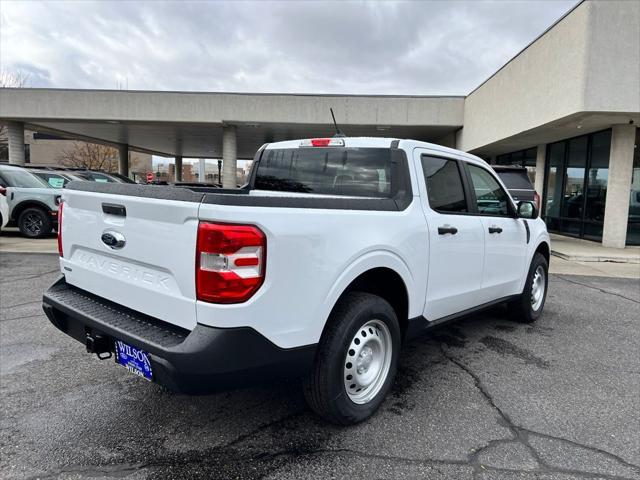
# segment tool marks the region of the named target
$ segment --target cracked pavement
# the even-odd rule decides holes
[[[400,371],[391,395],[372,419],[353,428],[326,426],[305,408],[298,380],[202,397],[177,396],[129,374],[111,361],[101,361],[84,353],[84,347],[56,330],[41,312],[41,292],[58,277],[56,255],[1,253],[0,266],[0,477],[10,479],[124,478],[129,479],[206,478],[269,479],[334,478],[539,479],[640,479],[640,280],[552,275],[545,314],[534,326],[510,323],[500,307],[441,329],[408,345],[403,353]]]

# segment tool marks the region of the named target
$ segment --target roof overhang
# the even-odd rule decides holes
[[[43,89],[0,89],[0,120],[23,121],[30,129],[52,133],[69,138],[80,139],[112,144],[128,144],[132,149],[166,156],[181,155],[185,157],[217,158],[221,156],[223,126],[229,124],[237,126],[238,158],[250,158],[263,143],[290,139],[332,135],[334,130],[329,109],[333,108],[340,127],[349,136],[380,136],[435,141],[462,128],[464,104],[462,97],[251,94],[170,92]]]
[[[636,112],[623,113],[619,112],[580,112],[503,139],[473,150],[471,152],[479,156],[488,157],[534,147],[538,145],[552,143],[558,141],[609,128],[615,124],[632,123],[636,125],[640,125],[640,113]]]

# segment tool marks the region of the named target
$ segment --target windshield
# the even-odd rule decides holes
[[[8,187],[29,188],[47,188],[48,184],[29,172],[17,169],[4,169],[0,171],[0,175],[6,180]]]
[[[387,198],[392,196],[392,178],[395,171],[392,150],[388,148],[302,148],[298,149],[269,149],[264,151],[257,167],[255,189],[349,196],[380,197]]]

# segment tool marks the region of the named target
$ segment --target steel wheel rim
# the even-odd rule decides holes
[[[379,320],[375,319],[369,321],[360,327],[351,341],[346,354],[343,366],[343,377],[345,390],[350,400],[357,404],[365,404],[371,401],[381,390],[387,378],[390,369],[392,356],[392,339],[390,331],[386,324]]]
[[[28,214],[25,218],[25,229],[30,233],[34,235],[38,235],[42,231],[43,225],[43,220],[39,215],[35,214]]]
[[[541,306],[543,302],[545,293],[546,279],[546,275],[543,266],[538,266],[535,271],[532,282],[531,295],[531,306],[534,311],[537,311]]]

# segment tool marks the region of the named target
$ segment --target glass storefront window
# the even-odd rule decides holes
[[[583,234],[584,238],[593,239],[597,240],[602,238],[606,198],[608,179],[610,147],[611,139],[611,130],[594,134],[591,139],[591,145],[589,163],[589,168],[587,174],[586,200],[585,204],[584,221],[584,230]]]
[[[546,216],[549,229],[559,229],[560,208],[562,197],[563,176],[562,172],[566,147],[565,142],[550,144],[547,155],[547,184],[545,188],[545,202],[543,205],[543,209]]]
[[[9,156],[8,149],[8,144],[3,142],[0,146],[0,163],[6,163],[9,161],[8,154]],[[25,153],[25,163],[30,163],[30,144],[25,144],[24,146],[25,150],[24,155]]]
[[[636,127],[634,156],[633,163],[632,182],[631,182],[627,232],[626,245],[640,245],[640,129]]]
[[[579,137],[569,141],[567,161],[567,167],[565,171],[564,191],[562,203],[561,215],[562,219],[561,224],[561,228],[567,233],[575,235],[579,235],[583,216],[585,172],[587,159],[587,149],[588,137]]]
[[[601,240],[602,234],[608,177],[611,131],[607,130],[550,144],[547,151],[546,181],[543,207],[548,230],[594,240]]]

